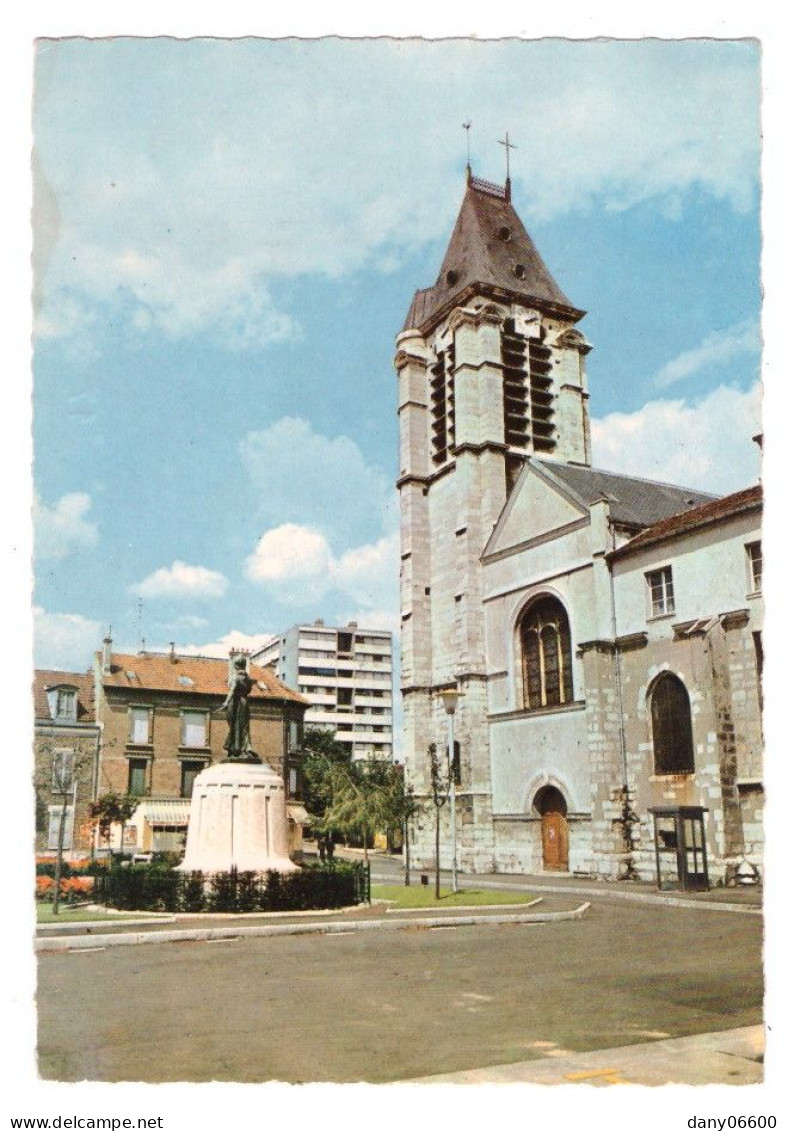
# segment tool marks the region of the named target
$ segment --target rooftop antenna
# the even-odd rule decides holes
[[[138,635],[139,645],[138,649],[140,653],[144,652],[144,648],[145,642],[143,634],[143,600],[141,595],[138,600]]]
[[[515,144],[510,141],[507,129],[504,140],[499,139],[498,143],[504,146],[506,150],[506,199],[510,201],[511,197],[510,162],[510,149],[517,148]]]
[[[466,132],[467,163],[466,166],[469,179],[471,174],[470,149],[470,132],[472,123],[469,119],[467,122],[462,123],[462,127]]]

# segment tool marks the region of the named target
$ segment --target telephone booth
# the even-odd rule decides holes
[[[654,835],[657,870],[657,882],[660,890],[706,891],[709,887],[704,815],[709,810],[698,806],[671,808],[667,807],[650,809],[654,820]]]

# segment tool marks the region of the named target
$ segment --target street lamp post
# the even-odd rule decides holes
[[[452,890],[455,894],[458,890],[457,881],[457,846],[456,823],[456,783],[454,762],[455,740],[454,718],[458,701],[462,693],[456,687],[442,690],[439,694],[443,702],[448,718],[448,748],[450,824],[452,851]]]

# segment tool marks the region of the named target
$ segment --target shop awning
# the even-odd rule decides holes
[[[141,801],[135,813],[135,818],[143,818],[150,826],[171,826],[186,827],[188,823],[191,801],[187,798],[182,799],[145,799]]]

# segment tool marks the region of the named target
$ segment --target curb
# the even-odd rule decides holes
[[[100,949],[110,947],[157,943],[314,934],[345,934],[363,931],[442,928],[458,926],[497,925],[523,925],[571,920],[581,918],[591,905],[586,902],[574,910],[563,912],[542,912],[535,915],[477,915],[443,918],[362,920],[353,922],[295,923],[266,925],[247,927],[215,927],[100,935],[92,934],[35,940],[35,952]]]
[[[156,918],[105,919],[85,920],[79,922],[65,923],[38,923],[35,930],[43,936],[57,932],[63,935],[72,935],[81,932],[89,934],[96,930],[108,927],[125,926],[157,925],[161,923],[173,923],[177,921],[175,914],[171,914]]]
[[[529,884],[501,883],[470,877],[474,887],[496,890],[526,891],[535,893],[542,892],[550,894],[584,896],[612,898],[647,904],[659,907],[677,907],[708,911],[718,911],[745,914],[763,915],[763,910],[761,906],[692,900],[649,893],[613,890],[601,884],[598,889],[534,883]],[[375,883],[390,882],[392,877],[372,874],[371,881]]]
[[[486,906],[493,907],[496,911],[513,910],[523,910],[525,907],[532,908],[539,904],[543,903],[542,897],[538,897],[530,901],[508,904],[491,904]],[[417,912],[425,910],[422,908],[387,908],[386,913],[392,915],[412,915]],[[439,912],[442,916],[447,915],[456,909],[451,907],[439,908],[434,909],[435,912]],[[484,916],[485,919],[489,919],[489,916]]]

